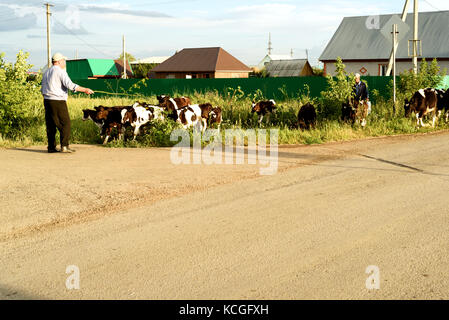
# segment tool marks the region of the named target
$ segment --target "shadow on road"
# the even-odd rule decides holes
[[[46,153],[47,155],[48,151],[46,149],[44,150],[27,149],[25,149],[27,148],[15,148],[11,150],[13,150],[26,152],[37,153]]]
[[[43,300],[44,298],[35,295],[31,295],[20,290],[19,290],[0,284],[0,300]]]

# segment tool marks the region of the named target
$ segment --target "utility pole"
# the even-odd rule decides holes
[[[269,37],[268,48],[268,55],[271,55],[272,51],[273,47],[272,49],[271,34],[272,33],[269,33]]]
[[[401,18],[403,22],[405,22],[407,17],[410,0],[406,0],[403,10]],[[393,63],[393,51],[395,50],[392,50],[389,61],[388,67],[386,72],[386,76],[390,76],[391,74]],[[397,50],[398,44],[397,42],[396,50]]]
[[[413,49],[413,59],[414,73],[417,74],[418,72],[418,41],[419,43],[418,36],[419,25],[418,16],[418,0],[414,0],[414,30]]]
[[[398,29],[398,25],[394,23],[392,32],[393,38],[393,99],[394,103],[393,108],[394,115],[396,112],[396,104],[397,100],[396,98],[397,94],[396,89],[396,57],[397,49]]]
[[[50,15],[51,17],[50,7],[53,7],[53,5],[49,3],[45,3],[46,9],[47,28],[47,57],[48,67],[49,69],[52,65],[51,50],[50,29]]]
[[[123,73],[122,77],[123,79],[127,79],[127,74],[126,57],[126,52],[125,39],[125,35],[123,35]]]
[[[309,59],[309,54],[308,49],[304,50],[306,51],[306,58],[308,62]]]

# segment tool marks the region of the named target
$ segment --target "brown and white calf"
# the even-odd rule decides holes
[[[150,110],[142,106],[136,104],[132,108],[126,109],[122,111],[122,124],[130,124],[134,129],[133,136],[133,140],[136,140],[136,136],[140,134],[140,128],[148,123],[154,119],[154,113]]]
[[[168,117],[175,121],[177,121],[177,110],[179,110],[190,105],[191,101],[189,97],[171,98],[172,97],[165,95],[161,95],[163,96],[157,96],[157,98],[159,102],[159,107],[161,107],[165,109],[165,110],[169,112],[169,116]]]
[[[416,92],[410,100],[405,99],[404,111],[405,109],[405,117],[409,117],[412,112],[415,112],[417,121],[417,127],[421,126],[423,127],[430,126],[424,124],[423,121],[424,116],[429,115],[433,115],[432,125],[434,128],[437,118],[437,107],[438,99],[436,90],[428,88],[426,89],[421,89]]]
[[[219,131],[222,121],[222,110],[221,108],[217,106],[218,107],[213,108],[211,112],[209,114],[209,126],[211,126],[216,123],[218,127]]]
[[[267,101],[261,101],[257,103],[252,102],[254,103],[252,105],[252,109],[251,113],[256,113],[259,117],[259,121],[258,119],[259,126],[261,125],[264,117],[266,116],[268,124],[270,117],[270,115],[274,113],[277,107],[276,106],[276,101],[272,100]]]
[[[127,106],[123,107],[112,107],[108,108],[104,107],[100,107],[96,108],[100,117],[105,119],[102,131],[102,136],[105,136],[103,144],[107,144],[112,132],[113,128],[117,128],[119,136],[119,140],[121,140],[124,133],[123,117],[124,117],[126,113],[131,107]]]
[[[348,101],[342,104],[342,114],[341,119],[346,122],[350,122],[353,126],[356,122],[356,121],[360,122],[361,126],[364,127],[366,126],[369,107],[367,101],[363,100],[358,102],[355,98],[351,97]]]
[[[177,120],[175,120],[179,123],[186,129],[197,126],[199,124],[201,127],[201,113],[198,109],[190,107],[192,106],[188,106],[181,109],[176,110],[177,116]]]

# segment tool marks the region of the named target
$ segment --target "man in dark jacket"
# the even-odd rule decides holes
[[[361,76],[357,73],[355,76],[355,84],[353,90],[354,97],[356,104],[363,105],[361,106],[366,106],[365,112],[362,112],[362,117],[363,117],[361,125],[364,127],[366,126],[366,116],[368,116],[371,112],[371,104],[369,100],[369,93],[366,84],[362,81],[361,80]]]
[[[361,77],[360,74],[356,74],[355,76],[355,80],[356,82],[354,86],[354,90],[355,100],[359,102],[362,101],[369,101],[369,93],[367,89],[366,84],[359,78]]]

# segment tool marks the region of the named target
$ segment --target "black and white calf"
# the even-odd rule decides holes
[[[276,108],[276,103],[273,99],[268,101],[261,101],[257,103],[253,102],[252,107],[252,113],[257,113],[258,117],[259,115],[259,121],[258,119],[259,126],[261,125],[264,117],[265,115],[267,119],[267,123],[269,122],[270,116],[270,115],[274,113],[277,107]]]
[[[423,121],[424,116],[431,114],[433,115],[433,119],[432,126],[434,127],[436,123],[437,119],[437,110],[438,98],[436,90],[428,88],[418,90],[413,96],[410,101],[406,98],[405,101],[404,108],[406,117],[409,117],[412,112],[415,112],[417,121],[417,125],[422,127],[429,126],[424,124]]]
[[[437,98],[437,119],[439,119],[443,113],[443,111],[446,117],[445,121],[448,122],[449,118],[449,90],[444,90],[438,89],[436,90]]]
[[[163,120],[163,109],[159,107],[152,106],[146,105],[145,107],[139,104],[141,103],[136,103],[132,108],[123,111],[122,116],[122,124],[130,124],[134,129],[133,136],[133,140],[136,140],[136,136],[140,134],[140,128],[145,125],[154,120]]]
[[[98,118],[98,111],[85,109],[84,111],[83,109],[83,116],[82,120],[85,121],[91,120],[96,124],[100,131],[101,134],[103,127],[105,119],[102,119]]]

